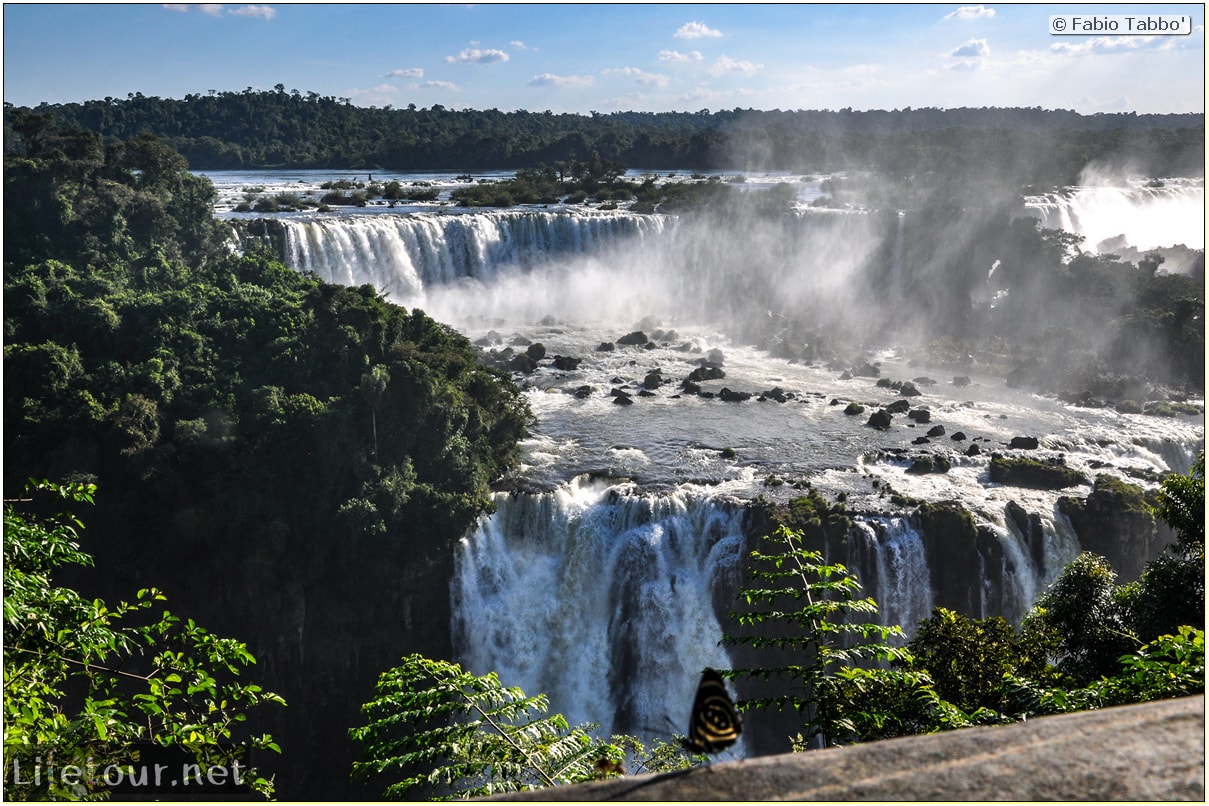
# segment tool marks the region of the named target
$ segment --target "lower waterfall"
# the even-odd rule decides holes
[[[668,495],[633,494],[626,486],[581,477],[554,492],[496,496],[497,511],[459,546],[453,589],[455,658],[476,675],[496,671],[504,685],[549,695],[551,711],[562,713],[571,724],[596,723],[601,734],[621,733],[666,739],[684,732],[700,672],[706,666],[729,668],[720,619],[732,605],[744,542],[744,507],[681,491]]]

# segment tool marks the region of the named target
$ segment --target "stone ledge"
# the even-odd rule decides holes
[[[1023,723],[895,739],[855,746],[719,763],[679,773],[639,776],[497,796],[495,800],[591,801],[596,800],[674,801],[982,801],[1205,801],[1205,699],[1200,696],[1041,718]]]

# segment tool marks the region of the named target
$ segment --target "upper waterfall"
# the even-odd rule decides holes
[[[1086,249],[1093,251],[1114,251],[1124,244],[1142,250],[1182,245],[1195,249],[1204,249],[1204,185],[1202,180],[1170,179],[1128,184],[1091,185],[1068,188],[1064,192],[1025,197],[1025,209],[1039,219],[1043,228],[1058,229],[1084,236]],[[1125,244],[1120,243],[1119,236],[1124,236]],[[1103,250],[1098,247],[1107,240]]]
[[[399,304],[416,305],[424,303],[428,289],[470,279],[489,283],[508,271],[533,268],[570,255],[583,255],[603,251],[635,238],[661,233],[667,225],[666,217],[618,212],[560,212],[525,210],[464,213],[420,213],[416,214],[282,218],[286,261],[296,270],[310,272],[329,282],[350,285],[372,284]]]

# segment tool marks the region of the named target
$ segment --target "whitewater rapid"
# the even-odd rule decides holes
[[[1003,486],[989,480],[989,455],[1022,435],[1039,439],[1034,458],[1061,460],[1090,479],[1107,472],[1150,487],[1158,473],[1187,471],[1205,439],[1201,417],[1166,418],[1071,405],[1014,387],[974,366],[928,366],[902,346],[853,355],[838,365],[774,351],[732,336],[751,308],[734,308],[734,300],[771,299],[842,328],[861,308],[848,279],[880,246],[869,215],[801,209],[771,230],[754,231],[746,243],[721,242],[673,217],[574,207],[463,212],[437,207],[279,216],[286,258],[292,267],[341,284],[371,283],[387,296],[456,326],[500,366],[539,344],[537,367],[513,373],[538,420],[517,472],[502,485],[494,509],[458,545],[452,592],[455,658],[477,675],[496,670],[504,684],[543,694],[573,723],[593,722],[601,733],[628,732],[650,739],[683,732],[701,667],[732,665],[720,645],[752,536],[745,531],[746,506],[758,497],[782,503],[813,488],[856,515],[845,545],[827,560],[849,564],[880,608],[880,623],[902,625],[909,635],[936,605],[935,565],[904,501],[959,501],[993,547],[982,556],[969,616],[1020,619],[1081,546],[1057,504],[1060,495],[1087,497],[1091,483],[1053,492]],[[1047,226],[1100,226],[1095,200],[1077,193],[1030,202]],[[920,394],[907,400],[911,410],[928,409],[927,423],[897,415],[885,431],[867,426],[869,412],[907,398],[878,379],[915,383]],[[1033,546],[1007,511],[1016,504],[1040,523],[1041,545]],[[949,472],[919,475],[908,471],[924,453],[949,460]],[[691,375],[712,368],[724,376],[698,381],[701,396],[685,390]],[[1105,225],[1145,244],[1125,218]],[[764,331],[776,331],[776,312],[754,311]],[[849,402],[866,406],[860,415],[845,413]],[[896,238],[911,224],[900,214]],[[876,375],[849,372],[875,366]],[[940,424],[944,435],[924,437]]]

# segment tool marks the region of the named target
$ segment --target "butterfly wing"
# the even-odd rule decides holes
[[[685,747],[695,752],[712,754],[722,751],[736,741],[741,731],[741,720],[720,675],[714,669],[705,669],[693,705]]]

